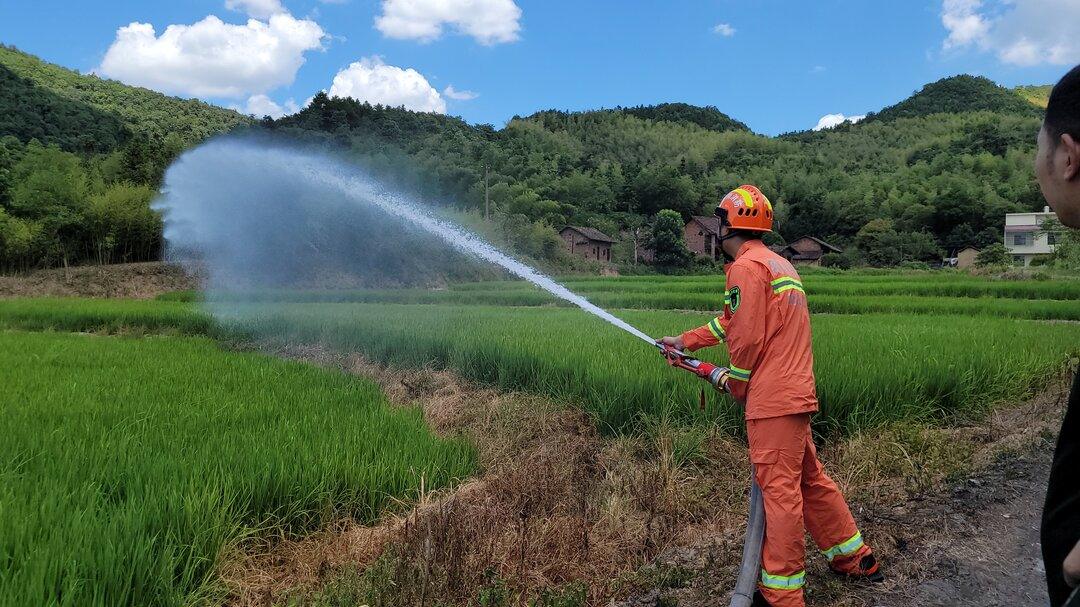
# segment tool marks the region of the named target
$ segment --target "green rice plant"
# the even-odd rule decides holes
[[[528,390],[585,406],[607,430],[618,431],[632,427],[641,414],[691,422],[710,421],[729,427],[741,426],[741,410],[730,401],[713,395],[705,411],[698,410],[699,381],[666,367],[655,349],[603,322],[574,309],[356,304],[235,305],[221,318],[239,331],[289,342],[318,342],[343,351],[358,351],[375,360],[402,367],[433,366],[452,368],[469,379],[502,388]],[[1045,324],[987,317],[886,315],[814,317],[816,371],[822,411],[818,427],[850,431],[900,419],[940,420],[950,415],[980,412],[997,400],[1020,397],[1062,368],[1067,358],[1080,352],[1080,325]],[[652,336],[673,334],[705,323],[707,316],[674,312],[624,311],[619,315]],[[723,364],[722,347],[704,355]]]
[[[813,276],[803,281],[809,293],[831,295],[899,295],[955,297],[994,297],[1024,299],[1080,300],[1080,281],[1057,280],[1039,281],[1011,280],[909,281],[839,281],[821,280],[826,277]],[[724,277],[716,276],[708,280],[683,281],[674,283],[654,282],[624,282],[612,279],[571,282],[567,287],[587,295],[597,293],[715,293],[724,289]]]
[[[593,317],[573,308],[339,303],[222,303],[215,304],[226,326],[216,330],[281,341],[321,343],[343,351],[360,352],[374,360],[401,367],[436,366],[454,369],[469,379],[502,388],[533,391],[586,407],[609,431],[633,427],[642,414],[690,422],[709,422],[732,428],[741,426],[741,414],[734,404],[712,396],[705,412],[698,410],[699,382],[663,366],[657,353],[648,346]],[[993,401],[1023,396],[1080,351],[1080,324],[1031,322],[958,311],[958,315],[912,314],[815,315],[813,319],[818,387],[823,412],[818,427],[847,431],[901,419],[939,420],[951,415],[982,411]],[[670,311],[622,310],[619,315],[652,335],[673,334],[706,322],[708,315]],[[100,322],[109,323],[108,310],[127,320],[138,319],[134,307],[156,327],[164,319],[154,318],[150,307],[163,302],[88,302]],[[72,326],[60,311],[49,311],[49,300],[39,300],[34,308],[42,317],[33,324],[65,330]],[[704,355],[723,363],[723,347]],[[6,302],[0,302],[0,326],[7,323]],[[74,326],[83,325],[83,313],[72,315]],[[193,318],[204,318],[190,306],[187,313]],[[57,301],[66,310],[69,300]],[[18,323],[32,322],[22,315]]]
[[[225,352],[206,338],[155,337],[142,339],[7,331],[0,333],[0,434],[0,605],[181,605],[219,602],[223,597],[215,574],[230,546],[252,534],[277,535],[314,530],[343,514],[368,522],[399,499],[415,498],[421,488],[444,486],[473,472],[476,455],[463,441],[432,437],[418,410],[390,407],[375,384],[328,370],[260,355]],[[138,314],[128,320],[151,321],[151,314]]]
[[[888,295],[825,295],[815,293],[809,297],[810,310],[814,313],[851,314],[884,313],[981,315],[1014,318],[1056,320],[1080,320],[1080,302],[1074,301],[995,298],[906,296]],[[308,292],[304,291],[250,294],[234,294],[227,298],[237,302],[304,302],[436,304],[523,306],[573,306],[538,289],[525,289],[445,291],[415,290],[346,290],[330,292]],[[722,293],[638,292],[584,292],[590,301],[604,308],[717,311],[721,306]]]
[[[135,329],[160,333],[184,335],[204,335],[212,332],[214,327],[211,317],[199,311],[189,303],[165,301],[64,298],[0,299],[0,322],[4,328],[28,330],[60,330],[65,331],[111,333]]]
[[[973,296],[858,294],[868,289],[816,285],[809,299],[810,312],[840,314],[888,313],[983,315],[1016,318],[1054,320],[1080,320],[1080,301],[1071,300],[988,297]],[[332,302],[533,306],[553,305],[572,306],[525,282],[507,282],[502,287],[487,282],[481,290],[476,283],[457,285],[448,290],[401,289],[387,290],[277,291],[232,293],[215,297],[218,301],[257,302]],[[714,311],[721,306],[723,285],[709,284],[689,290],[661,289],[649,284],[638,284],[626,289],[614,283],[597,289],[578,288],[591,302],[606,308],[660,309]],[[880,291],[901,290],[907,287],[898,285]],[[168,300],[195,299],[185,294]]]

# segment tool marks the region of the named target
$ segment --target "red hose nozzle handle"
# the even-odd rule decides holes
[[[729,371],[726,367],[721,367],[693,358],[684,352],[666,344],[658,343],[657,344],[669,365],[688,371],[709,382],[717,391],[728,392],[727,383]]]

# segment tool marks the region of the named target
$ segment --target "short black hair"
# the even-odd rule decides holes
[[[1069,71],[1053,88],[1050,94],[1044,120],[1044,126],[1051,138],[1051,145],[1056,146],[1062,134],[1068,134],[1080,141],[1080,64]]]

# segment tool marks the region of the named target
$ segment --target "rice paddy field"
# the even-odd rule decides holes
[[[319,529],[340,514],[371,521],[396,499],[413,499],[422,482],[436,488],[473,473],[472,447],[459,441],[437,439],[429,433],[418,411],[389,407],[376,384],[317,368],[260,355],[224,351],[207,338],[141,338],[0,331],[0,383],[3,387],[0,452],[0,605],[180,605],[221,600],[215,574],[223,555],[240,540],[258,533],[298,533]]]
[[[465,441],[433,437],[416,410],[390,406],[376,384],[331,371],[230,348],[237,341],[272,344],[316,343],[398,368],[444,368],[481,385],[540,394],[590,413],[605,433],[634,433],[641,422],[655,418],[741,433],[741,409],[715,393],[699,407],[700,382],[666,366],[654,348],[575,308],[566,307],[528,285],[516,282],[455,284],[439,290],[417,289],[243,293],[202,302],[196,293],[174,293],[156,300],[0,299],[0,402],[5,440],[0,445],[0,604],[82,605],[214,603],[221,597],[215,574],[227,550],[251,535],[297,535],[318,528],[340,514],[371,521],[387,508],[414,498],[420,486],[447,486],[475,472],[475,455]],[[900,420],[942,425],[975,418],[1001,402],[1024,398],[1080,356],[1080,280],[994,280],[953,273],[808,273],[804,277],[812,314],[816,373],[822,410],[814,422],[823,440]],[[571,278],[564,283],[652,336],[674,334],[708,321],[724,295],[722,276]],[[723,347],[700,353],[709,360],[724,362]]]

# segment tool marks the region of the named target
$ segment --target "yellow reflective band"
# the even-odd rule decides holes
[[[739,188],[734,191],[743,199],[746,208],[753,208],[754,205],[753,198],[749,191]]]
[[[789,290],[796,290],[805,294],[805,290],[799,285],[793,284],[790,284],[774,289],[774,294],[779,294]]]
[[[840,556],[846,556],[854,553],[863,547],[864,543],[861,536],[861,533],[857,531],[856,534],[849,539],[826,550],[821,551],[830,561]]]
[[[786,281],[790,281],[801,284],[800,280],[794,277],[790,276],[781,276],[771,281],[772,286]]]
[[[730,373],[729,377],[743,381],[748,381],[752,372],[749,370],[739,368],[731,364],[730,369]]]
[[[760,584],[764,587],[777,590],[797,590],[803,587],[805,582],[805,570],[799,572],[791,576],[772,575],[762,569],[761,573]]]
[[[797,290],[805,294],[805,291],[801,282],[796,278],[788,276],[783,276],[770,281],[775,295],[790,290]]]
[[[725,333],[722,327],[717,321],[719,319],[714,318],[706,325],[715,338],[719,340],[723,341],[725,337]]]

